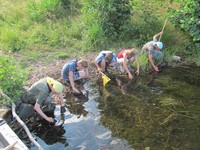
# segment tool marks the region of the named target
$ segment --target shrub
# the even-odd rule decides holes
[[[85,24],[86,29],[84,33],[83,38],[86,44],[87,45],[92,46],[96,48],[105,48],[105,44],[106,46],[108,42],[108,40],[113,40],[117,39],[120,34],[121,33],[125,31],[123,30],[128,28],[124,27],[128,22],[131,16],[131,6],[128,0],[120,1],[122,0],[97,0],[93,1],[89,0],[84,0],[82,12],[83,20]]]
[[[60,0],[43,0],[39,1],[29,0],[27,3],[27,10],[28,14],[32,20],[39,22],[42,22],[46,20],[47,19],[53,19],[60,16],[60,12],[62,12],[62,8],[60,4]]]
[[[27,78],[27,72],[21,68],[20,69],[20,64],[19,64],[11,57],[5,56],[1,54],[0,55],[0,89],[2,89],[5,94],[9,96],[12,100],[16,100],[21,94],[24,82]],[[2,101],[1,99],[1,103],[6,103],[8,102],[4,100]]]
[[[196,55],[198,52],[199,47],[200,49],[200,24],[199,19],[200,15],[200,7],[199,0],[186,0],[188,1],[183,1],[179,4],[181,4],[179,8],[173,9],[171,11],[171,20],[175,25],[178,28],[190,36],[191,41],[188,42],[187,45],[188,43],[187,49],[190,49],[191,55],[195,53]]]

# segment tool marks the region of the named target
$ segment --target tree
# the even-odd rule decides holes
[[[185,0],[180,2],[181,4],[179,9],[173,9],[171,12],[171,19],[173,23],[174,23],[176,27],[187,33],[191,38],[193,42],[194,42],[196,47],[200,47],[200,7],[199,0]]]

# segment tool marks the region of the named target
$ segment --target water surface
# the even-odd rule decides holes
[[[64,118],[64,125],[60,127],[54,127],[42,130],[39,133],[35,131],[33,132],[38,142],[46,150],[62,150],[85,149],[90,150],[103,149],[127,150],[131,149],[140,150],[146,149],[159,150],[163,149],[174,150],[196,150],[200,148],[200,118],[199,120],[200,112],[200,67],[181,65],[180,66],[163,68],[160,73],[151,72],[147,73],[142,73],[131,81],[129,81],[124,75],[119,75],[117,80],[122,83],[121,87],[116,81],[115,77],[111,75],[111,80],[104,89],[100,80],[96,84],[91,81],[87,82],[84,86],[89,92],[89,99],[81,102],[81,100],[75,97],[67,98],[67,105],[68,109],[64,116],[60,116],[59,107],[56,110],[55,115],[57,119]],[[36,149],[33,145],[29,148],[32,150]]]

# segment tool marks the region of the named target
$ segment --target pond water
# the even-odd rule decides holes
[[[118,149],[131,149],[125,140],[123,140],[118,137],[112,137],[112,131],[107,128],[100,123],[101,114],[98,108],[98,102],[96,101],[99,97],[99,91],[93,87],[89,81],[84,85],[85,89],[89,91],[88,100],[86,101],[70,95],[67,98],[67,106],[68,108],[63,117],[60,114],[60,108],[58,107],[56,108],[55,117],[59,120],[64,120],[64,124],[61,126],[48,126],[48,128],[43,128],[43,131],[39,130],[33,132],[37,137],[37,142],[46,150],[74,150],[85,149],[89,150],[106,149],[114,149],[118,146]],[[33,150],[37,149],[33,144],[29,149]]]
[[[58,120],[64,120],[64,124],[58,127],[54,126],[37,130],[31,130],[40,145],[46,150],[69,150],[74,150],[78,149],[85,150],[107,149],[122,150],[136,149],[137,150],[149,149],[156,150],[166,149],[171,150],[196,150],[200,148],[200,90],[200,67],[181,65],[180,66],[163,68],[159,73],[152,72],[146,73],[142,73],[131,81],[127,80],[126,76],[120,75],[116,78],[111,76],[111,81],[109,81],[104,89],[100,80],[98,80],[97,84],[90,81],[84,85],[89,92],[88,100],[82,101],[75,97],[67,97],[67,110],[63,116],[60,116],[59,106],[56,109],[55,115]],[[38,149],[31,144],[30,149],[33,150]]]

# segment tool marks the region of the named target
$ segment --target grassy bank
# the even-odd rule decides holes
[[[95,44],[96,41],[87,45],[90,41],[92,36],[98,33],[102,34],[102,31],[95,31],[99,28],[89,28],[83,18],[84,15],[82,9],[84,5],[84,1],[68,0],[2,0],[0,3],[0,38],[1,64],[5,63],[3,58],[8,56],[6,61],[10,61],[8,66],[1,68],[2,73],[7,75],[7,67],[11,69],[14,65],[18,69],[23,72],[23,69],[30,71],[34,68],[35,64],[46,65],[60,59],[81,57],[88,52],[93,52],[97,54],[100,51],[104,49],[109,49],[116,53],[125,48],[136,47],[140,51],[142,47],[146,42],[151,41],[154,35],[162,30],[163,25],[167,15],[167,8],[170,4],[167,2],[159,2],[152,0],[148,3],[135,3],[131,5],[133,13],[129,20],[123,27],[123,32],[118,33],[117,38],[113,39],[112,35],[105,38],[97,34],[99,45]],[[200,54],[190,50],[188,43],[190,43],[188,36],[177,30],[168,18],[168,20],[161,40],[164,43],[165,61],[171,61],[173,55],[178,55],[189,61],[194,61],[198,64],[200,64]],[[14,81],[19,80],[17,76],[13,77],[11,72],[9,77],[5,80],[5,76],[1,76],[0,80],[4,83],[2,88],[6,88],[6,92],[10,87],[12,90],[16,83]],[[146,57],[139,54],[139,59],[142,71],[147,63]],[[6,82],[12,78],[13,82],[13,86]],[[92,17],[85,15],[88,20],[94,19]],[[87,11],[92,9],[92,7],[85,7]],[[107,16],[110,12],[109,8],[107,14],[103,14]],[[116,13],[114,7],[112,11]],[[8,58],[12,56],[12,59]]]

